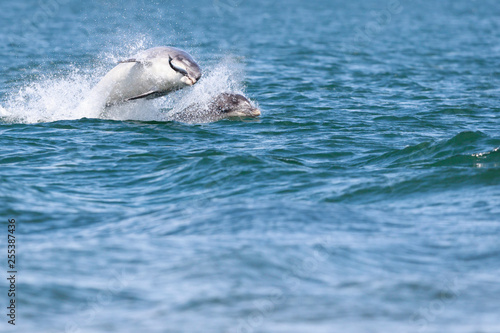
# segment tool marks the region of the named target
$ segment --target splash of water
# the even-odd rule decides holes
[[[0,108],[0,120],[17,123],[30,123],[49,122],[61,120],[71,120],[85,118],[96,118],[116,120],[167,121],[172,119],[171,115],[177,112],[181,112],[188,106],[195,102],[201,105],[205,105],[214,97],[220,93],[229,91],[242,93],[243,89],[241,68],[237,62],[229,57],[221,59],[216,66],[204,70],[202,79],[196,84],[155,100],[139,100],[102,110],[92,103],[82,103],[93,88],[111,67],[110,62],[115,64],[119,57],[111,54],[105,54],[99,63],[92,68],[75,68],[68,73],[54,73],[43,76],[23,86],[18,90],[8,94],[4,106]],[[137,51],[145,46],[137,44],[132,51]]]

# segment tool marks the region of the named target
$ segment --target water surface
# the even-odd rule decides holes
[[[500,5],[495,1],[297,1],[169,1],[24,1],[3,6],[0,16],[0,217],[5,236],[8,217],[18,220],[18,317],[15,329],[2,320],[1,332],[499,332],[500,200],[500,89]],[[91,119],[73,111],[95,83],[119,60],[147,47],[169,44],[188,50],[204,69],[204,78],[193,87],[157,100],[138,104],[103,119]],[[165,121],[164,114],[173,107],[224,91],[242,92],[261,107],[263,115],[256,121],[226,121],[193,125]],[[2,290],[3,307],[8,299]]]

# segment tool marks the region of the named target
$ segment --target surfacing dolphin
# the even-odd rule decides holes
[[[254,118],[261,115],[261,111],[253,105],[247,98],[240,94],[226,93],[221,93],[212,99],[205,105],[198,103],[192,104],[180,111],[168,116],[168,120],[189,123],[203,123],[212,122],[228,118]]]
[[[187,52],[173,47],[156,47],[138,53],[135,57],[122,61],[104,76],[101,80],[92,90],[82,104],[87,107],[100,109],[124,102],[140,99],[161,97],[173,91],[195,84],[200,78],[202,74],[199,66]]]

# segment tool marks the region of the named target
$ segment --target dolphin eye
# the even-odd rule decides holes
[[[185,69],[175,66],[172,62],[173,59],[169,56],[169,64],[172,69],[177,72],[183,75],[187,76],[188,74],[188,73]]]

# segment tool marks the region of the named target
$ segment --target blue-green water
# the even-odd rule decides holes
[[[2,332],[499,332],[500,266],[500,4],[496,1],[319,1],[121,1],[1,1],[0,22],[0,157],[1,283]],[[193,87],[101,120],[71,113],[88,91],[117,61],[147,47],[169,44],[188,50],[204,69],[204,77]],[[223,121],[195,126],[161,120],[170,106],[226,90],[243,92],[263,109],[257,121]],[[17,326],[7,325],[7,219],[17,219]]]

